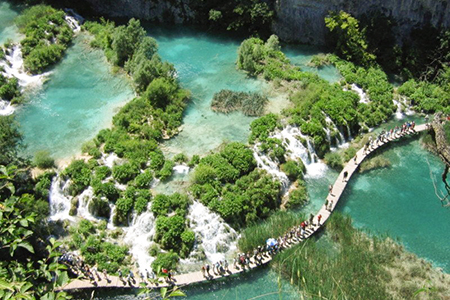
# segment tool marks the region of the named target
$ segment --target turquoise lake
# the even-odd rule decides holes
[[[36,151],[47,150],[57,159],[64,159],[80,153],[81,145],[96,136],[99,130],[111,126],[112,117],[124,103],[133,98],[133,92],[129,81],[122,75],[113,75],[109,64],[100,50],[92,50],[86,43],[86,38],[81,35],[76,37],[73,44],[68,50],[64,59],[52,69],[47,81],[42,88],[30,97],[30,102],[17,111],[17,117],[24,135],[24,141],[27,145],[26,154],[32,156]]]
[[[8,39],[16,40],[18,36],[18,29],[16,25],[15,27],[14,20],[18,13],[18,8],[8,2],[4,1],[0,1],[0,44],[4,44]]]
[[[422,149],[417,138],[385,149],[384,153],[393,164],[390,168],[375,170],[354,176],[339,205],[339,209],[351,215],[356,226],[378,234],[388,234],[393,237],[398,237],[408,250],[450,272],[450,210],[443,207],[435,195],[427,160],[441,190],[443,187],[439,180],[444,165],[439,159]],[[112,117],[125,102],[133,97],[131,86],[124,75],[111,75],[111,69],[100,51],[94,51],[86,46],[83,37],[78,37],[62,62],[53,69],[49,79],[28,104],[18,110],[17,115],[28,146],[27,154],[31,154],[38,150],[49,150],[56,158],[66,158],[78,153],[83,142],[95,136],[99,130],[110,125]],[[235,69],[236,52],[241,40],[236,38],[216,35],[192,29],[147,27],[149,34],[157,38],[161,56],[175,65],[182,85],[192,91],[193,98],[185,114],[183,132],[171,140],[164,143],[165,151],[170,155],[180,152],[188,154],[205,153],[217,147],[224,141],[247,141],[248,125],[253,119],[238,113],[220,115],[211,111],[209,107],[213,94],[224,88],[243,91],[266,91],[268,87],[265,83],[249,78]],[[278,276],[272,271],[264,268],[241,277],[205,286],[199,286],[187,289],[188,299],[279,299]],[[322,178],[307,181],[311,200],[306,210],[315,211],[322,205],[330,183],[334,182],[338,173],[328,170]],[[6,1],[0,1],[0,42],[18,35],[12,20],[16,13]],[[285,47],[288,57],[303,68],[315,50],[292,47]],[[339,75],[334,68],[325,68],[318,71],[321,76],[331,81],[339,80]],[[283,280],[283,299],[298,299],[298,294]],[[116,295],[106,295],[101,299],[132,299],[131,295]]]

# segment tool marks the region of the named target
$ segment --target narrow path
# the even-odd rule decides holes
[[[331,193],[329,193],[326,199],[328,200],[328,208],[324,204],[313,218],[313,224],[306,232],[304,239],[308,238],[320,229],[322,225],[326,222],[335,208],[351,177],[366,157],[379,148],[393,141],[397,141],[404,137],[424,131],[429,128],[429,124],[415,125],[415,132],[409,131],[400,135],[395,135],[386,139],[387,141],[378,143],[367,152],[364,151],[364,147],[359,150],[354,158],[347,162],[334,184]],[[143,281],[139,278],[131,285],[122,280],[118,277],[114,276],[109,276],[109,282],[103,278],[95,284],[87,280],[83,280],[77,279],[60,289],[63,290],[87,289],[94,288],[139,288],[143,285],[152,288],[158,288],[171,286],[163,280],[158,284]],[[247,271],[249,269],[253,269],[268,263],[273,259],[268,255],[263,258],[261,264],[257,264],[251,261],[249,267],[244,270],[238,266],[234,266],[230,264],[228,273],[224,275],[220,275],[209,272],[212,276],[206,279],[201,271],[184,274],[176,275],[174,277],[173,283],[178,286],[184,286],[196,283],[204,282],[233,275]],[[289,248],[296,243],[291,243],[288,246]],[[320,224],[317,216],[321,216]],[[303,238],[298,241],[301,242]]]

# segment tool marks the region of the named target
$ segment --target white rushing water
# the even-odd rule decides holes
[[[71,197],[65,195],[65,191],[66,191],[70,184],[70,180],[64,182],[60,176],[55,176],[52,181],[50,189],[49,199],[50,209],[50,220],[54,221],[61,220],[73,220],[74,218],[69,215],[69,213],[71,206]]]
[[[190,167],[189,167],[185,165],[176,165],[173,167],[173,171],[179,174],[188,174],[190,170]]]
[[[206,257],[211,263],[213,263],[225,260],[227,256],[233,254],[236,250],[237,239],[238,235],[235,230],[225,223],[219,215],[211,211],[201,203],[195,200],[194,203],[190,206],[187,218],[190,220],[190,226],[196,235],[196,241],[200,240],[200,242],[195,244],[193,253],[203,250]],[[183,260],[184,263],[196,263],[194,259],[191,258],[187,260]]]
[[[262,169],[279,180],[281,184],[282,192],[284,195],[288,190],[290,182],[286,174],[278,169],[279,163],[274,161],[269,157],[265,155],[259,151],[259,147],[260,143],[256,143],[253,149],[253,155],[256,161],[258,168]]]
[[[77,216],[81,217],[85,219],[93,221],[97,221],[101,219],[95,217],[90,213],[89,208],[89,204],[92,199],[94,194],[94,190],[90,185],[88,188],[81,193],[78,197],[78,205]]]
[[[119,157],[113,152],[114,153],[107,154],[103,154],[101,158],[102,163],[106,166],[110,168],[112,168],[118,160],[119,161],[120,161]]]
[[[49,73],[45,73],[37,75],[31,75],[27,73],[24,68],[24,60],[23,60],[21,47],[18,45],[14,45],[12,49],[5,55],[5,60],[0,61],[0,67],[3,67],[4,71],[3,73],[5,76],[10,78],[15,77],[18,79],[19,86],[23,89],[21,90],[32,88],[37,88],[41,87],[43,83],[45,78]]]
[[[7,116],[13,114],[15,110],[14,108],[9,101],[3,100],[0,99],[0,115],[3,116]]]
[[[364,91],[364,90],[355,84],[354,83],[350,85],[350,90],[353,91],[359,95],[360,101],[358,102],[367,104],[370,102],[370,98],[369,97]],[[346,88],[342,89],[345,91],[348,91],[348,89]]]
[[[274,137],[284,141],[283,144],[287,150],[287,154],[290,159],[294,160],[301,159],[306,168],[306,176],[311,178],[315,178],[322,177],[327,169],[326,164],[322,162],[318,159],[314,149],[311,144],[307,136],[302,135],[298,127],[288,125],[281,131],[276,133]],[[297,137],[302,137],[305,141],[306,139],[307,147],[304,146]]]
[[[148,210],[144,212],[139,215],[134,214],[132,220],[131,224],[128,228],[124,228],[125,233],[124,242],[130,246],[130,252],[138,264],[140,272],[145,273],[145,269],[151,270],[151,264],[155,258],[149,255],[149,247],[153,244],[152,239],[155,233],[156,225],[155,218],[153,214],[150,210],[150,204]]]
[[[67,23],[72,30],[76,33],[81,31],[81,27],[80,27],[79,23],[76,18],[72,16],[66,15],[65,18],[66,23]]]

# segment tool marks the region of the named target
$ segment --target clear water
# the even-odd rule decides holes
[[[0,1],[0,45],[3,45],[8,39],[17,40],[19,35],[17,26],[14,24],[14,20],[18,13],[18,8],[8,2],[4,1]]]
[[[157,39],[159,46],[159,52],[163,59],[167,60],[174,64],[178,72],[178,77],[183,87],[189,89],[192,93],[192,99],[185,112],[183,123],[183,131],[176,137],[164,143],[165,147],[169,154],[182,152],[190,156],[194,154],[204,154],[216,148],[226,141],[235,141],[246,142],[249,132],[249,124],[254,118],[244,116],[241,112],[236,112],[226,115],[213,112],[210,107],[213,94],[223,89],[229,89],[237,91],[257,91],[264,92],[266,86],[263,82],[253,79],[247,78],[244,73],[236,70],[235,62],[237,57],[237,49],[241,41],[235,38],[219,37],[214,35],[184,27],[162,27],[147,26],[149,34]]]
[[[67,54],[60,64],[53,68],[49,77],[42,90],[31,96],[30,102],[20,108],[17,112],[17,117],[24,135],[24,141],[28,146],[25,154],[32,155],[39,150],[47,150],[57,159],[67,158],[80,152],[81,145],[94,137],[100,129],[105,128],[111,125],[112,117],[124,103],[133,97],[133,92],[129,83],[125,76],[112,74],[110,66],[106,61],[102,52],[88,47],[85,36],[81,35],[75,38],[73,45],[67,50]]]
[[[366,172],[362,174],[357,173],[353,176],[338,205],[338,209],[346,213],[350,214],[356,227],[365,229],[375,234],[388,235],[399,240],[405,245],[406,249],[431,262],[436,266],[443,268],[446,272],[450,272],[450,210],[442,206],[440,200],[436,197],[430,171],[435,179],[438,190],[445,190],[440,177],[444,167],[440,159],[422,148],[418,139],[414,138],[407,141],[398,142],[382,152],[392,163],[391,167]],[[327,194],[327,186],[335,181],[338,174],[333,171],[329,171],[324,178],[308,182],[308,188],[312,201],[306,209],[313,212],[317,211],[322,204]],[[397,121],[383,127],[392,129],[392,124],[397,124],[402,121]]]
[[[299,66],[303,71],[315,73],[319,75],[322,78],[332,83],[339,81],[342,77],[338,71],[335,67],[330,65],[319,68],[312,67],[308,65],[310,61],[313,56],[319,54],[319,49],[315,47],[311,46],[303,45],[287,45],[282,48],[282,50],[290,60],[292,64]]]

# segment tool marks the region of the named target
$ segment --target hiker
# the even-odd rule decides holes
[[[320,213],[317,217],[318,221],[318,222],[319,227],[321,224],[320,223],[322,216]]]
[[[328,211],[330,211],[330,213],[333,206],[333,202],[331,199],[330,204],[328,208]]]
[[[329,193],[331,196],[335,196],[332,194],[333,186],[333,185],[329,185]]]
[[[346,171],[344,171],[343,176],[343,182],[345,182],[347,178],[348,174],[348,172]]]

